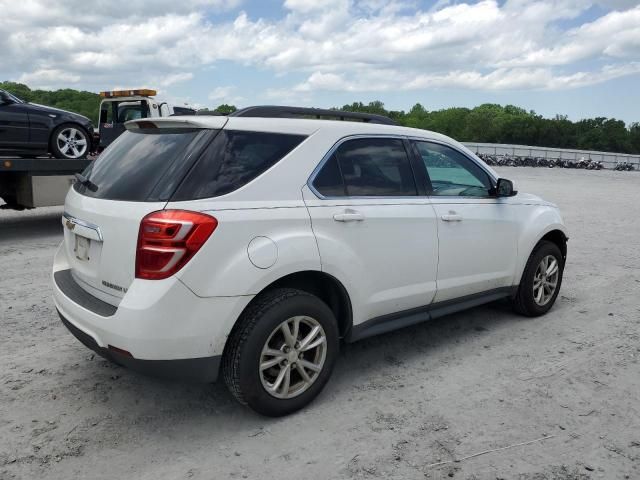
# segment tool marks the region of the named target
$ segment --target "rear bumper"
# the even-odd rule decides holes
[[[165,379],[195,382],[214,382],[218,378],[221,356],[170,360],[143,360],[130,357],[116,351],[101,347],[92,337],[76,327],[70,322],[58,311],[61,321],[72,334],[83,344],[103,357],[120,365],[143,374]]]
[[[121,365],[143,372],[162,377],[211,381],[217,377],[219,364],[228,336],[241,313],[251,300],[253,296],[221,297],[198,297],[175,277],[156,281],[135,279],[130,285],[126,294],[114,305],[104,302],[82,288],[75,279],[66,258],[65,249],[60,247],[55,257],[52,278],[53,297],[56,309],[71,333],[89,348]],[[132,357],[118,353],[119,349],[129,352]]]

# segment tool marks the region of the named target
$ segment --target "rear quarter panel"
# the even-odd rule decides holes
[[[284,206],[264,208],[264,202],[237,202],[235,209],[205,208],[202,202],[197,202],[198,210],[213,216],[219,221],[218,226],[208,241],[187,265],[177,275],[195,294],[201,297],[255,295],[271,283],[291,273],[308,270],[320,270],[320,260],[315,238],[312,232],[309,215],[303,201],[299,200]],[[168,203],[167,208],[195,209],[191,202]],[[261,265],[255,259],[276,258],[271,266]],[[254,239],[259,239],[253,245],[250,259],[249,246]]]

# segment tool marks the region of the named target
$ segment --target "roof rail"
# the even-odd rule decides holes
[[[395,121],[388,117],[381,115],[357,112],[347,112],[338,110],[285,106],[252,106],[241,109],[229,114],[230,117],[250,117],[273,118],[293,118],[308,117],[337,119],[342,121],[357,120],[367,123],[371,123],[391,125],[398,125]]]

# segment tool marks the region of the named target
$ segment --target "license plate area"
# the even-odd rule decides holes
[[[75,234],[74,237],[74,246],[73,250],[76,258],[81,261],[88,262],[90,259],[91,239]]]

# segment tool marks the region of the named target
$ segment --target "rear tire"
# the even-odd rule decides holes
[[[514,310],[523,315],[532,317],[542,315],[548,312],[555,302],[561,286],[564,267],[564,259],[559,247],[555,243],[543,240],[535,247],[528,260],[516,295],[513,301]],[[557,270],[553,270],[554,266],[554,260]]]
[[[286,415],[305,407],[320,393],[331,375],[339,349],[339,337],[336,319],[330,308],[318,298],[306,292],[289,288],[281,288],[268,291],[258,296],[242,315],[230,335],[223,355],[222,370],[224,381],[237,400],[263,415],[276,417]]]

